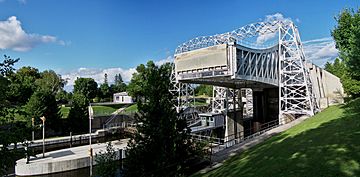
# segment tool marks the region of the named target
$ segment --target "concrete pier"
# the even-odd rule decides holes
[[[28,176],[48,174],[61,172],[78,169],[90,166],[89,151],[89,145],[85,146],[82,146],[54,151],[49,152],[45,153],[45,158],[42,158],[42,154],[37,154],[36,157],[31,157],[28,165],[25,158],[21,159],[16,162],[15,171],[16,176]],[[124,139],[119,141],[112,141],[112,144],[117,153],[117,160],[124,158],[124,153],[119,152],[127,147],[128,139]],[[95,158],[95,154],[101,152],[105,152],[107,143],[101,143],[99,144],[93,144],[92,147],[94,156],[93,161],[93,165],[96,165]]]

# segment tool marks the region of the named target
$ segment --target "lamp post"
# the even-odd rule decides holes
[[[43,130],[42,128],[43,132],[43,159],[45,156],[45,122],[46,118],[43,116],[39,118],[41,119],[43,124],[42,126]]]
[[[92,131],[91,125],[91,121],[93,118],[93,110],[90,102],[88,109],[89,115],[89,153],[90,159],[89,157],[90,163],[90,176],[92,176],[92,172],[93,158],[93,150],[91,146],[92,142],[90,141],[92,141],[91,137],[92,133],[91,131]]]
[[[34,118],[30,119],[32,120],[32,142],[34,142],[34,126],[35,124],[34,123],[35,119]]]

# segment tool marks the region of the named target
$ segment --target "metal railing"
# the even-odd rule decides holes
[[[193,140],[200,141],[206,141],[213,144],[218,145],[218,147],[221,147],[217,152],[221,150],[243,142],[247,141],[256,137],[266,132],[279,126],[278,121],[279,120],[274,120],[260,125],[258,129],[255,128],[255,127],[241,131],[237,133],[229,135],[223,138],[217,138],[208,136],[193,134],[190,135]]]

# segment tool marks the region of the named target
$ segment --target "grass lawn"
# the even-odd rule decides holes
[[[70,111],[70,107],[60,107],[60,111],[62,115],[62,118],[67,118]]]
[[[300,124],[248,150],[229,159],[219,168],[204,174],[196,174],[193,176],[247,176],[262,177],[279,176],[283,177],[336,176],[360,176],[360,99],[352,101],[346,105],[339,105],[330,107],[313,117],[306,120]]]
[[[133,113],[138,111],[137,104],[134,104],[130,106],[126,108],[125,107],[124,113],[126,114]]]
[[[125,106],[126,105],[120,104],[117,104],[113,105],[100,105],[92,106],[94,111],[94,116],[100,116],[109,115],[114,112],[118,109]],[[67,118],[70,111],[70,107],[62,107],[61,106],[60,111],[62,114],[62,118]]]
[[[117,104],[115,105],[103,105],[105,106],[100,105],[92,106],[93,107],[94,115],[95,116],[100,116],[109,115],[114,112],[118,109],[125,106],[126,105],[121,104]]]

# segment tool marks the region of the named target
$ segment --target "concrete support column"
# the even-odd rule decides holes
[[[252,131],[256,132],[259,130],[261,125],[264,121],[264,95],[263,91],[253,91],[253,109],[254,113],[253,122],[253,126],[252,126],[254,130]]]

